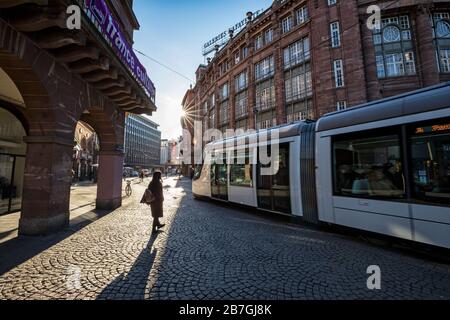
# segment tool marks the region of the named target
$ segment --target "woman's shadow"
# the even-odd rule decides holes
[[[147,286],[149,281],[149,276],[157,253],[157,249],[152,249],[154,243],[157,238],[159,232],[153,232],[145,249],[140,254],[131,268],[128,273],[123,273],[120,275],[104,289],[97,298],[99,300],[144,300]]]

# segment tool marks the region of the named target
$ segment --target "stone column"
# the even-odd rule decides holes
[[[122,188],[123,166],[124,154],[120,151],[100,151],[99,154],[98,182],[97,187],[97,193],[96,208],[100,210],[113,210],[120,207],[122,204]]]
[[[27,150],[24,180],[24,184],[21,215],[19,223],[19,235],[33,236],[46,235],[60,230],[69,225],[69,212],[73,143],[65,141],[57,137],[51,136],[29,136],[24,139],[27,144]]]
[[[420,6],[417,11],[416,22],[417,24],[416,29],[417,45],[418,57],[416,57],[416,63],[417,73],[421,72],[424,87],[434,85],[439,83],[439,75],[438,64],[436,60],[436,51],[433,42],[433,35],[429,20],[429,9],[424,6]]]

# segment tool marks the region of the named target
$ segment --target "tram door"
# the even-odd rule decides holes
[[[211,166],[211,197],[218,199],[228,201],[228,166],[226,163],[225,155],[222,161],[214,161]]]
[[[268,167],[271,165],[263,165],[259,160],[257,167],[257,190],[258,206],[259,208],[282,213],[291,213],[290,185],[289,154],[290,143],[285,143],[279,145],[279,155],[278,159],[279,171],[274,175],[261,175],[261,168]],[[267,154],[270,155],[271,148],[269,146],[268,149]]]

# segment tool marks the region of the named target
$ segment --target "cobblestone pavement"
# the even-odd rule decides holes
[[[213,203],[192,200],[189,180],[167,179],[166,186],[165,218],[167,227],[152,236],[150,210],[137,203],[143,191],[144,185],[135,185],[132,198],[122,207],[78,230],[71,232],[57,241],[50,237],[32,241],[51,241],[47,248],[0,276],[0,298],[5,299],[352,299],[356,298],[367,299],[450,299],[450,266],[420,259],[404,253],[366,244],[352,238],[300,226],[295,226],[240,209],[227,208]],[[378,265],[381,269],[381,290],[371,291],[366,288],[368,265]]]

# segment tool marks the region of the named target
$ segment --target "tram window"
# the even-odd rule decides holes
[[[274,175],[263,175],[260,169],[270,167],[271,164],[265,165],[259,162],[257,168],[257,184],[258,206],[260,208],[286,213],[291,213],[290,181],[289,161],[290,153],[289,154],[290,147],[289,143],[279,144],[279,150],[278,159],[274,160],[278,162],[278,172]],[[270,156],[271,148],[267,148],[268,156]]]
[[[354,196],[374,198],[405,198],[405,185],[403,173],[401,157],[400,140],[399,135],[390,135],[388,136],[380,136],[362,139],[353,139],[339,141],[335,141],[333,145],[334,153],[334,180],[335,194],[345,196]]]
[[[446,203],[450,203],[450,120],[449,124],[437,125],[433,125],[416,128],[411,140],[411,147],[413,188],[415,197],[426,201]]]
[[[253,186],[252,170],[252,166],[251,164],[243,165],[235,165],[235,164],[231,166],[230,175],[230,183],[232,186],[251,187]]]
[[[196,165],[194,169],[194,173],[193,180],[198,180],[201,176],[203,165]]]
[[[240,155],[236,151],[234,156],[233,163],[230,168],[230,185],[234,186],[245,187],[253,187],[253,165],[252,167],[250,156],[248,152],[244,154]],[[243,157],[241,156],[245,157],[245,161],[237,161],[238,157]]]

